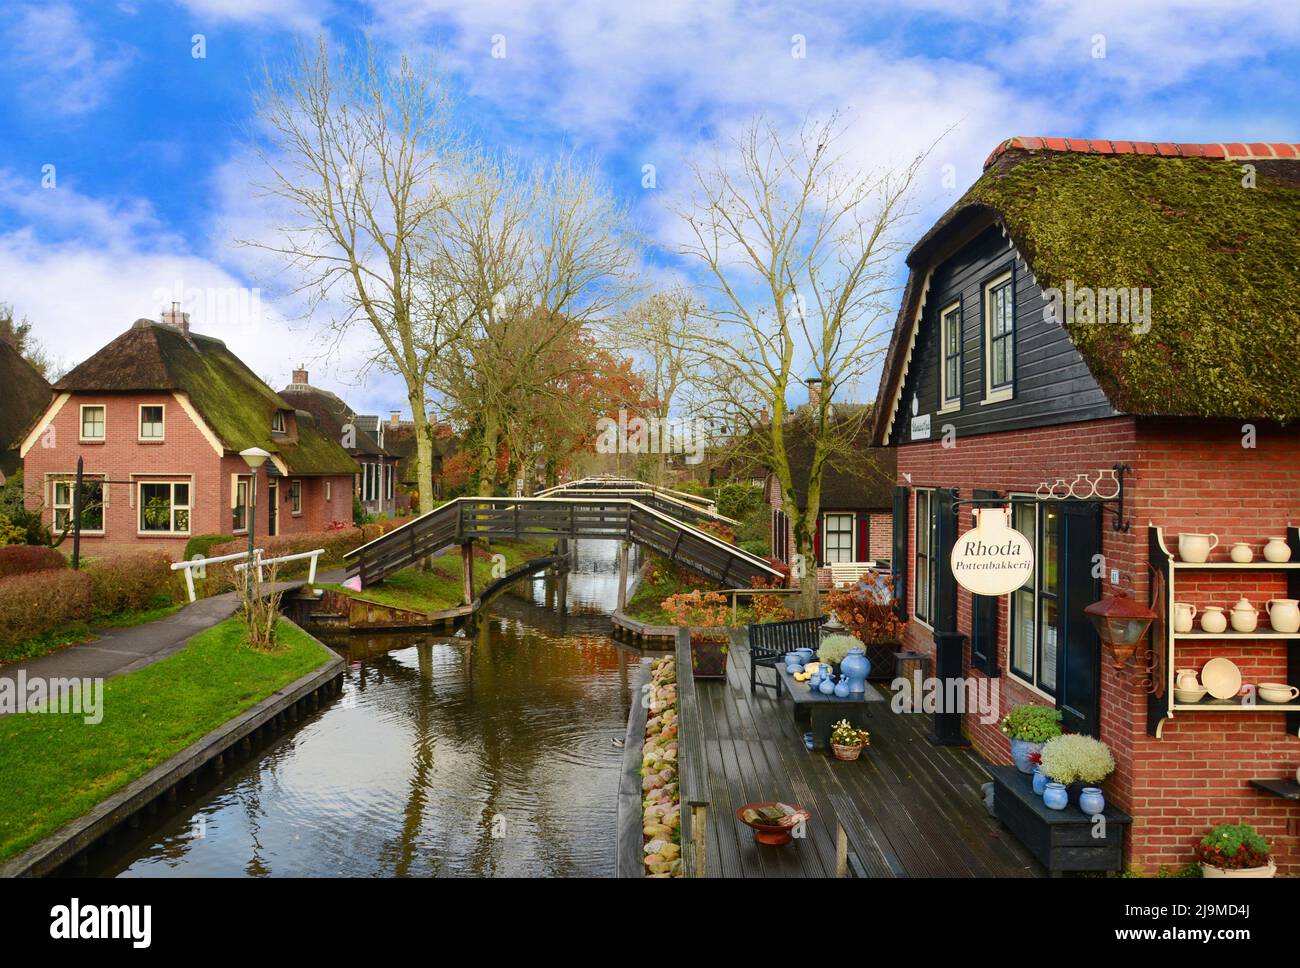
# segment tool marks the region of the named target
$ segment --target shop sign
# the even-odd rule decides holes
[[[928,414],[920,416],[912,416],[910,424],[910,438],[912,441],[929,439],[931,435],[931,415]]]
[[[988,507],[974,509],[976,526],[957,538],[950,557],[951,572],[960,585],[975,594],[993,596],[1008,594],[1023,585],[1032,576],[1034,565],[1034,549],[1029,539],[1009,526],[1010,509],[1003,507]]]

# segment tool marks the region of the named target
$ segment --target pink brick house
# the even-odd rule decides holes
[[[188,315],[172,309],[160,323],[144,318],[55,383],[54,398],[20,443],[28,505],[40,509],[56,531],[68,526],[77,458],[83,458],[87,492],[82,519],[82,549],[90,555],[156,547],[179,559],[190,536],[205,534],[248,534],[251,473],[238,452],[258,446],[272,454],[257,476],[255,533],[288,534],[321,530],[333,522],[351,522],[352,481],[358,466],[336,442],[319,431],[310,415],[297,410],[264,383],[219,340],[189,331]]]

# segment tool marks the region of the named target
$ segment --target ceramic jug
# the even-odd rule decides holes
[[[1183,562],[1202,563],[1207,561],[1210,553],[1218,543],[1218,537],[1214,534],[1203,534],[1202,533],[1180,533],[1178,539],[1178,555]]]
[[[1236,542],[1231,546],[1229,554],[1232,561],[1236,563],[1248,563],[1252,561],[1253,557],[1253,551],[1250,545],[1245,542]]]
[[[1243,596],[1233,607],[1231,611],[1231,624],[1233,629],[1238,632],[1247,633],[1254,632],[1257,626],[1258,610]]]
[[[1275,563],[1283,563],[1289,561],[1291,556],[1291,550],[1284,537],[1269,537],[1263,549],[1264,556],[1267,561]]]
[[[835,690],[835,684],[831,678],[828,676],[822,679],[818,687],[821,694],[826,695],[832,695]]]
[[[1200,689],[1200,684],[1197,672],[1192,669],[1180,669],[1176,671],[1176,688],[1189,689]]]
[[[1193,631],[1193,622],[1197,613],[1196,606],[1189,604],[1175,602],[1173,606],[1173,630],[1177,633],[1187,633]]]
[[[1211,634],[1218,634],[1225,631],[1228,623],[1223,608],[1216,606],[1205,606],[1201,616],[1201,626],[1204,631]]]
[[[1265,608],[1273,630],[1282,633],[1294,633],[1300,630],[1300,600],[1288,599],[1272,599],[1266,603]]]

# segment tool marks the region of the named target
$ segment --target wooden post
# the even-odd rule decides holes
[[[629,549],[628,542],[622,540],[619,545],[618,558],[618,582],[617,607],[619,611],[623,611],[627,603],[628,569],[629,563]]]
[[[693,844],[693,857],[694,877],[706,877],[706,856],[705,852],[707,829],[706,807],[701,804],[691,806],[691,836]]]
[[[79,567],[80,551],[81,525],[83,476],[84,460],[80,455],[77,462],[74,490],[72,500],[73,547],[71,559],[71,568],[76,571]]]
[[[473,583],[473,541],[467,541],[461,545],[461,550],[463,574],[463,589],[464,605],[472,605],[474,592]]]
[[[836,878],[847,878],[848,865],[847,858],[848,845],[846,832],[841,824],[837,823],[836,832]]]

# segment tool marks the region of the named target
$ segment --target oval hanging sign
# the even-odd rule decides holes
[[[1022,586],[1032,575],[1034,564],[1034,551],[1031,543],[1024,535],[1009,526],[1009,508],[992,507],[973,510],[977,526],[958,537],[950,556],[950,570],[959,584],[974,594],[996,596],[1007,594]]]

